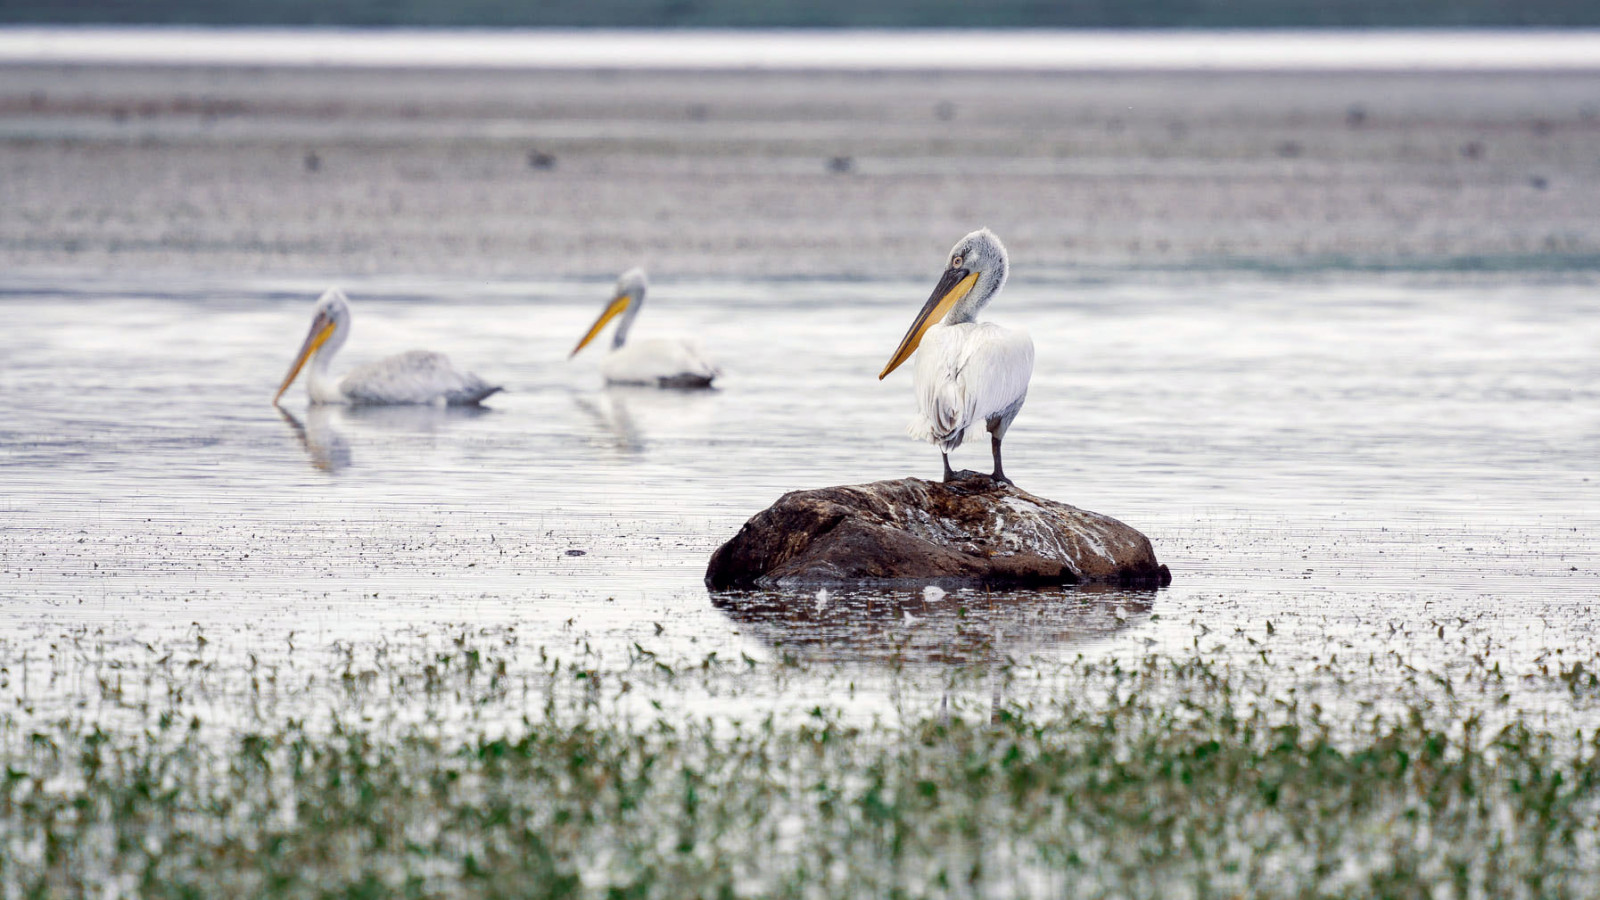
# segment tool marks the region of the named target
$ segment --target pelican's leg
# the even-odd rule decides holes
[[[1001,453],[1001,438],[996,435],[991,435],[991,442],[994,461],[994,470],[991,477],[994,481],[1015,485],[1003,472]]]
[[[1006,476],[1003,470],[1001,448],[1003,437],[1016,413],[1014,411],[1007,415],[998,417],[988,420],[987,429],[991,435],[991,444],[994,461],[994,470],[991,477],[994,481],[1001,482],[1014,486],[1014,482]]]
[[[955,473],[951,468],[949,464],[947,452],[942,452],[943,466],[944,470],[943,481],[947,483],[954,481],[958,478]]]

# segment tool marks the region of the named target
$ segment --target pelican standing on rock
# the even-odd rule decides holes
[[[307,387],[311,404],[473,406],[502,389],[474,375],[456,370],[444,354],[416,349],[356,368],[339,380],[329,374],[329,363],[348,338],[351,318],[348,301],[341,289],[333,288],[324,293],[314,308],[314,318],[304,342],[272,401],[275,406],[310,359]]]
[[[612,298],[594,323],[569,355],[569,359],[590,343],[612,319],[621,316],[614,333],[611,351],[601,364],[601,372],[607,383],[655,385],[660,387],[697,388],[709,387],[719,373],[717,368],[705,358],[697,342],[684,338],[656,338],[627,343],[628,334],[642,306],[649,285],[643,269],[632,268],[619,278]]]
[[[1033,343],[1027,333],[976,321],[977,316],[1002,288],[1008,276],[1008,255],[998,238],[986,228],[966,236],[953,247],[944,274],[879,377],[883,379],[916,352],[913,379],[919,413],[907,430],[912,437],[938,445],[944,457],[944,481],[956,479],[947,455],[961,445],[966,430],[982,422],[990,434],[994,463],[993,480],[1012,483],[1002,469],[1001,442],[1025,401],[1034,361]]]

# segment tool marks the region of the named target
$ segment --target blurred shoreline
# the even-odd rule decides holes
[[[1088,267],[1139,268],[1600,270],[1600,71],[1402,72],[1084,72],[501,69],[0,64],[0,263],[13,276],[50,271],[92,276],[173,273],[299,277],[435,276],[498,279],[601,277],[639,263],[666,277],[924,278],[957,236],[985,224],[1010,245],[1018,276]]]
[[[1505,28],[1059,29],[798,29],[640,28],[560,29],[122,26],[18,27],[0,27],[0,64],[279,66],[490,69],[741,70],[1084,72],[1125,71],[1600,71],[1600,29]]]

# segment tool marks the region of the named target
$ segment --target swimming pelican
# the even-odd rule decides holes
[[[601,314],[569,355],[569,360],[591,342],[611,319],[621,315],[613,338],[612,349],[601,365],[602,376],[610,384],[642,384],[682,388],[709,387],[720,371],[704,357],[697,342],[683,338],[656,338],[627,343],[627,336],[642,306],[648,285],[644,270],[633,267],[619,278],[613,296]]]
[[[986,228],[966,236],[953,247],[944,274],[879,377],[880,381],[916,352],[913,379],[919,413],[907,430],[911,436],[940,446],[944,459],[944,481],[956,479],[947,455],[961,444],[967,429],[983,422],[990,434],[994,463],[993,480],[1012,483],[1002,470],[1001,442],[1025,401],[1034,360],[1033,342],[1025,332],[976,321],[977,316],[1000,291],[1009,275],[1007,253],[998,238]]]
[[[342,291],[335,287],[324,293],[315,306],[312,324],[304,342],[273,399],[275,406],[309,359],[311,363],[307,386],[311,404],[384,405],[424,404],[461,406],[474,405],[503,388],[489,384],[474,374],[458,372],[444,354],[416,349],[356,368],[337,381],[327,371],[332,358],[348,338],[351,316],[347,299]]]

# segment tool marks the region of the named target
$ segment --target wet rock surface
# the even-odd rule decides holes
[[[913,478],[788,493],[749,521],[712,556],[704,581],[711,589],[791,587],[816,584],[946,582],[995,586],[1096,583],[1166,585],[1171,575],[1157,559],[1147,537],[1116,519],[1036,496],[982,474],[965,474],[949,484]]]

